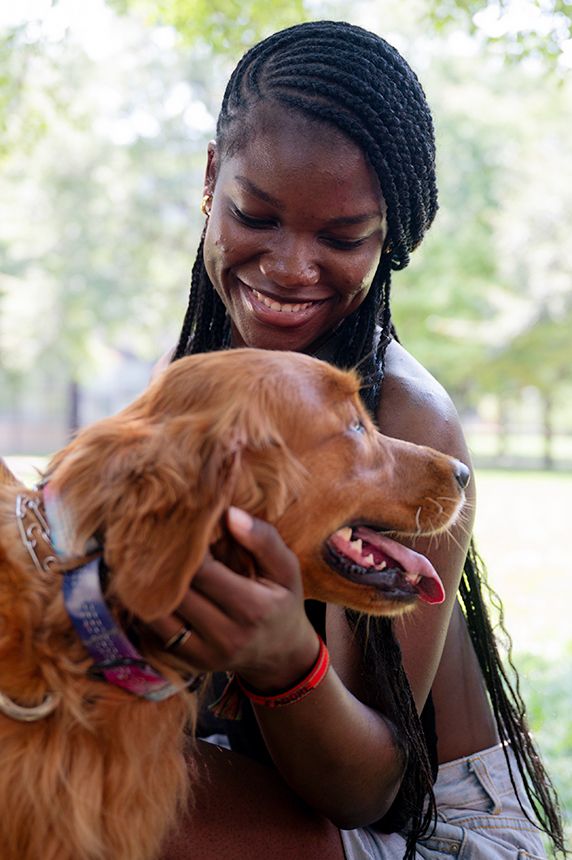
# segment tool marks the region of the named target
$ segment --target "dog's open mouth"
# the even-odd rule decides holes
[[[417,597],[428,604],[437,604],[443,602],[445,593],[442,583],[434,568],[427,558],[370,527],[360,525],[352,527],[347,526],[338,530],[328,539],[325,549],[325,561],[338,573],[347,579],[358,584],[374,587],[391,599],[407,601]]]

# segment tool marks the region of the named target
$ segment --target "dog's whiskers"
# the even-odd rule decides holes
[[[440,504],[437,500],[431,497],[425,497],[425,500],[430,503],[436,507],[437,507],[439,516],[443,515],[445,511],[444,506]],[[440,497],[438,498],[442,498],[444,497]]]

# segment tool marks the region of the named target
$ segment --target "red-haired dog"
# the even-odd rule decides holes
[[[430,564],[386,535],[430,534],[447,528],[459,513],[469,471],[457,461],[429,449],[387,438],[377,432],[358,397],[359,377],[302,354],[266,352],[246,349],[188,357],[170,366],[131,407],[82,431],[50,464],[44,487],[31,491],[12,481],[4,468],[0,486],[0,858],[8,860],[153,860],[187,793],[188,774],[183,752],[185,726],[194,721],[197,695],[188,689],[183,666],[141,623],[172,612],[180,602],[206,552],[223,535],[224,512],[231,503],[273,523],[300,559],[307,596],[374,614],[396,615],[414,606],[419,597],[433,603],[442,598],[442,586]],[[119,652],[105,652],[96,667],[85,629],[99,643],[98,597],[85,596],[78,571],[90,570],[105,592],[105,610],[116,627],[104,642],[123,637]],[[112,685],[100,679],[134,669],[137,681],[151,684],[148,697],[135,696],[128,683]],[[128,641],[121,627],[135,619],[136,644]],[[50,511],[54,512],[61,535],[50,534]],[[76,633],[79,612],[82,638]]]

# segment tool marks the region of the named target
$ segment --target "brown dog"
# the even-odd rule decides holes
[[[301,561],[306,596],[375,614],[396,615],[414,606],[419,597],[433,603],[443,598],[441,584],[429,563],[388,537],[387,531],[404,535],[433,533],[447,528],[458,515],[469,470],[454,460],[431,450],[380,436],[358,398],[358,377],[301,354],[265,352],[247,349],[189,357],[170,366],[137,401],[116,416],[87,428],[51,461],[46,478],[65,513],[69,554],[82,557],[91,538],[98,537],[109,574],[105,598],[117,618],[149,621],[175,610],[208,548],[223,536],[221,520],[230,503],[274,523]],[[183,754],[184,727],[196,714],[196,695],[186,691],[161,701],[147,701],[89,676],[91,661],[71,625],[60,588],[72,561],[51,561],[36,532],[22,532],[22,497],[42,514],[42,490],[28,491],[7,481],[0,488],[0,858],[10,860],[153,860],[188,791],[188,776]],[[138,630],[140,652],[166,677],[180,685],[183,665],[146,629]],[[34,711],[44,706],[47,716],[30,722],[20,721],[18,709]]]

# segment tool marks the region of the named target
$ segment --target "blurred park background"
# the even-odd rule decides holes
[[[476,534],[494,588],[501,594],[533,726],[572,822],[572,567],[568,545],[572,497],[572,43],[572,0],[240,0],[20,0],[0,4],[0,452],[27,479],[79,426],[117,410],[143,389],[155,360],[176,341],[186,303],[189,275],[203,220],[199,210],[206,144],[211,139],[226,77],[243,51],[264,34],[304,19],[342,18],[379,32],[408,58],[423,82],[434,111],[438,143],[441,208],[436,223],[408,269],[394,277],[395,318],[403,342],[446,386],[458,405],[478,470],[479,502]]]

